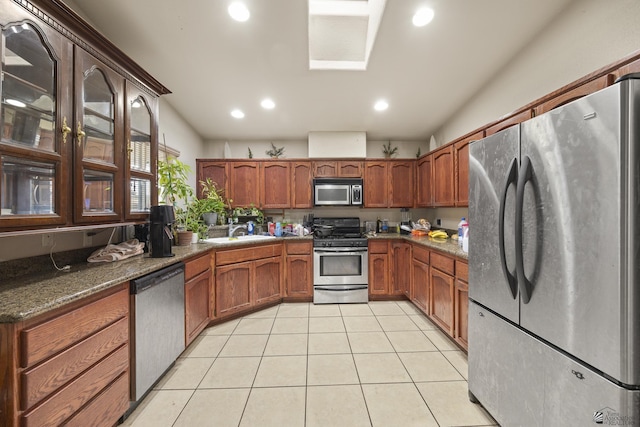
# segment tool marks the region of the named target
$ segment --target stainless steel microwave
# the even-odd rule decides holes
[[[363,180],[358,178],[349,179],[341,178],[319,178],[313,180],[314,206],[363,206]]]

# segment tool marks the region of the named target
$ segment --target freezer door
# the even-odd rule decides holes
[[[523,235],[523,272],[526,281],[520,280],[521,303],[520,320],[521,326],[579,359],[625,384],[640,384],[637,353],[633,354],[632,339],[638,332],[639,323],[630,324],[630,310],[638,310],[638,301],[630,301],[624,258],[626,251],[628,226],[624,212],[627,198],[625,178],[628,141],[624,117],[629,103],[624,92],[629,85],[625,81],[523,123],[521,127],[521,161],[520,178],[530,175],[523,187],[522,213]]]
[[[515,281],[515,247],[514,243],[515,181],[517,177],[519,141],[519,126],[514,126],[483,139],[470,144],[469,155],[469,225],[471,236],[469,243],[469,284],[469,297],[515,323],[519,321],[517,293],[517,285]]]

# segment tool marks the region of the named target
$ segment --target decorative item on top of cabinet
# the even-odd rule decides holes
[[[465,262],[460,260],[456,260],[455,265],[456,270],[455,289],[455,316],[454,338],[466,351],[468,348],[468,268],[468,264]]]
[[[388,159],[392,157],[397,154],[398,147],[392,147],[391,145],[391,141],[389,140],[387,144],[383,144],[382,150],[383,152],[384,157]]]
[[[260,202],[263,209],[291,208],[291,181],[290,162],[274,161],[265,161],[261,163],[260,178],[260,191],[261,197]]]
[[[480,131],[472,135],[459,140],[454,143],[455,185],[455,206],[468,206],[468,187],[469,165],[469,143],[484,138],[484,132]]]
[[[299,298],[309,300],[313,297],[313,267],[312,242],[298,242],[290,241],[285,244],[286,257],[285,258],[285,296],[288,298]]]
[[[313,208],[312,185],[312,169],[310,161],[295,161],[291,163],[291,209],[309,208]]]
[[[273,159],[277,159],[281,157],[284,153],[284,146],[280,147],[276,147],[271,141],[271,148],[265,151],[265,153],[271,157]]]
[[[378,161],[365,161],[364,180],[363,184],[364,188],[364,207],[371,208],[386,208],[388,205],[388,162],[383,160]]]
[[[432,155],[428,154],[417,160],[417,178],[416,207],[431,207],[433,203],[432,196]]]
[[[433,206],[437,206],[448,207],[455,206],[454,175],[454,162],[453,145],[449,144],[432,152],[432,184]]]

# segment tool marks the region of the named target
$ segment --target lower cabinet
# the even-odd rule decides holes
[[[411,258],[411,245],[405,241],[391,242],[393,266],[392,286],[391,293],[394,295],[403,295],[409,298],[410,294],[411,274],[410,270]]]
[[[454,333],[454,306],[455,302],[454,297],[454,260],[435,252],[432,252],[430,258],[431,263],[430,268],[430,299],[429,317],[452,337]]]
[[[19,324],[1,324],[0,365],[3,370],[0,392],[2,399],[0,406],[0,425],[20,425],[25,427],[49,425],[114,425],[129,407],[129,286],[128,282],[78,302]]]
[[[210,296],[212,275],[210,264],[211,257],[208,252],[207,254],[185,262],[185,345],[189,345],[208,324],[210,317]]]
[[[428,313],[429,305],[430,278],[429,269],[429,252],[425,247],[414,246],[412,252],[412,259],[411,272],[412,276],[410,298],[413,303],[421,309],[424,313]]]
[[[390,268],[389,259],[390,255],[389,246],[389,242],[385,240],[370,240],[368,243],[368,270],[369,292],[370,296],[380,295],[385,296],[389,294],[390,290]]]
[[[279,300],[282,296],[282,244],[223,250],[217,251],[215,257],[215,294],[216,314],[217,318],[228,316],[251,308],[255,306]]]
[[[307,299],[313,297],[313,254],[312,256],[313,245],[311,241],[307,242],[287,242],[285,245],[286,258],[285,256],[285,296],[292,298],[303,298]]]
[[[456,259],[455,301],[455,321],[454,338],[464,349],[468,349],[468,263]]]

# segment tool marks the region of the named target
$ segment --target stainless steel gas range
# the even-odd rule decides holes
[[[315,230],[322,230],[322,232],[314,233],[314,304],[343,303],[368,303],[368,256],[367,239],[362,235],[360,227],[360,219],[356,217],[327,218],[314,218],[313,225]]]

